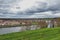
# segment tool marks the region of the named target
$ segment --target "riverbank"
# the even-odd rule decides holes
[[[39,22],[33,22],[30,24],[21,24],[9,25],[0,25],[0,28],[4,28],[15,27],[27,26],[30,27],[28,26],[35,25],[39,26],[38,23]]]
[[[46,28],[44,29],[34,30],[21,32],[14,33],[8,34],[0,35],[0,40],[60,40],[60,28]]]
[[[0,28],[4,28],[15,27],[27,26],[29,25],[2,25],[4,26],[0,25]],[[31,26],[30,24],[29,26]]]

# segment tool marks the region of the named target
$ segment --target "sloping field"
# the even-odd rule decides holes
[[[60,28],[45,28],[47,29],[42,29],[29,31],[21,32],[8,34],[2,35],[0,35],[0,40],[60,40]]]

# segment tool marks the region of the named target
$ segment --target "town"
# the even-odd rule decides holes
[[[39,18],[35,19],[37,18],[25,19],[7,19],[9,18],[5,19],[1,18],[3,19],[0,19],[0,27],[6,27],[4,26],[8,27],[15,26],[13,27],[18,26],[28,26],[33,25],[37,25],[43,28],[49,27],[50,24],[50,27],[59,27],[60,25],[60,18],[43,18],[45,19],[41,18]]]

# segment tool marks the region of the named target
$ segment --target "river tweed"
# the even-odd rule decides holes
[[[16,32],[20,32],[30,30],[34,30],[39,29],[41,28],[36,25],[32,25],[30,26],[22,26],[12,27],[4,28],[0,28],[0,35],[9,33]]]

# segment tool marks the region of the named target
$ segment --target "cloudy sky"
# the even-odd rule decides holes
[[[0,18],[51,18],[52,16],[52,18],[56,17],[60,17],[60,0],[0,0]]]

